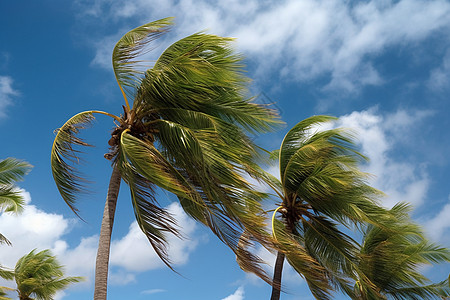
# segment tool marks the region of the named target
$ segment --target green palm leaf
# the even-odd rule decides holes
[[[125,99],[127,101],[126,95],[131,99],[133,99],[136,88],[140,84],[141,80],[140,75],[144,74],[139,69],[140,61],[135,61],[137,57],[142,54],[148,44],[155,40],[168,31],[173,23],[173,18],[166,18],[160,20],[145,24],[134,29],[126,33],[117,43],[114,48],[112,56],[113,67],[116,78],[122,91],[125,89]]]
[[[269,109],[253,103],[243,97],[246,92],[246,85],[248,80],[243,74],[242,58],[235,54],[230,44],[233,39],[220,37],[213,35],[198,33],[177,41],[164,51],[152,69],[148,70],[142,84],[142,89],[135,102],[134,106],[138,112],[144,105],[154,110],[176,108],[202,112],[232,123],[236,122],[246,129],[259,132],[268,130],[281,123],[276,118],[275,112]]]
[[[74,146],[91,146],[77,136],[81,130],[92,124],[94,117],[92,111],[86,111],[78,114],[69,119],[57,132],[53,145],[51,155],[51,164],[53,177],[57,187],[63,199],[76,214],[78,211],[75,205],[77,194],[86,190],[85,181],[82,176],[76,168],[76,167],[80,162],[79,155],[80,151],[74,148]]]
[[[29,172],[32,166],[26,162],[13,158],[7,158],[0,161],[0,211],[11,212],[17,213],[22,211],[25,203],[23,197],[21,193],[15,185],[16,181],[21,181],[25,175]]]
[[[417,270],[420,265],[445,262],[450,262],[450,250],[429,242],[424,237],[420,226],[411,222],[408,212],[412,209],[405,203],[399,203],[389,211],[395,218],[389,220],[388,229],[371,225],[367,225],[364,235],[364,241],[360,251],[359,269],[371,280],[382,293],[395,299],[438,299],[443,295],[450,293],[450,287],[443,282],[438,284],[431,284],[427,278]],[[372,291],[362,284],[362,295],[369,295]]]
[[[64,273],[63,266],[59,264],[55,256],[52,256],[50,250],[45,250],[38,252],[33,249],[30,253],[20,258],[16,264],[15,269],[11,271],[0,268],[0,277],[9,280],[15,280],[17,285],[16,291],[18,292],[20,299],[33,299],[30,297],[41,300],[51,300],[57,292],[64,289],[69,285],[84,280],[82,277],[64,277]]]
[[[32,166],[28,163],[24,161],[13,158],[7,158],[0,161],[0,185],[11,185],[18,181],[21,181],[25,175],[29,172]]]
[[[289,264],[296,270],[299,275],[305,278],[311,291],[317,299],[330,299],[330,293],[332,288],[329,284],[327,270],[312,256],[308,252],[303,243],[300,242],[296,236],[295,236],[286,229],[286,225],[282,222],[274,218],[272,225],[274,226],[272,228],[276,243],[277,248],[284,253]]]

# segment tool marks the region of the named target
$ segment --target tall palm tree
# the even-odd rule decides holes
[[[24,200],[22,195],[15,184],[18,181],[22,180],[24,176],[28,173],[32,166],[26,162],[13,158],[7,158],[0,161],[0,212],[20,213],[23,210]],[[0,244],[3,243],[10,245],[10,241],[6,237],[0,233]]]
[[[343,226],[353,228],[365,222],[378,223],[388,217],[386,211],[377,205],[376,200],[382,193],[366,184],[367,175],[358,169],[358,164],[366,160],[357,150],[354,139],[347,129],[333,129],[321,131],[315,131],[318,125],[335,120],[335,118],[327,116],[313,116],[298,123],[286,134],[279,150],[273,152],[279,159],[280,181],[267,173],[266,180],[276,193],[281,201],[272,218],[273,234],[278,252],[275,264],[271,300],[280,299],[282,270],[285,259],[306,281],[313,295],[318,299],[329,299],[332,290],[341,289],[351,294],[352,290],[350,274],[357,271],[357,243],[347,234]],[[370,281],[362,275],[360,280]]]
[[[16,291],[20,300],[31,300],[35,299],[42,300],[52,300],[58,291],[66,289],[70,284],[82,281],[83,277],[64,277],[64,272],[63,267],[58,261],[54,255],[53,257],[49,249],[38,252],[33,249],[30,253],[20,258],[17,262],[14,271],[4,271],[0,273],[0,277],[9,280],[15,280],[17,286]],[[0,299],[11,299],[6,297],[6,293],[2,292]],[[2,288],[4,289],[13,290],[9,288]]]
[[[387,223],[389,230],[368,224],[364,229],[363,241],[360,251],[359,269],[365,274],[376,287],[375,291],[364,282],[360,282],[359,278],[355,278],[355,299],[439,299],[450,296],[450,288],[448,280],[435,284],[419,272],[420,267],[427,264],[446,262],[450,262],[450,250],[430,242],[424,237],[421,227],[411,221],[409,215],[411,208],[407,203],[399,203],[392,208],[390,212],[395,218]]]
[[[95,110],[82,112],[69,119],[58,131],[53,145],[51,159],[53,176],[62,197],[76,214],[76,195],[84,189],[83,180],[75,168],[78,161],[78,153],[74,146],[87,146],[76,134],[93,120],[96,113],[113,117],[116,125],[109,140],[110,152],[104,156],[111,160],[113,168],[102,222],[97,259],[94,299],[106,299],[107,278],[110,242],[116,204],[121,178],[128,184],[137,223],[162,261],[170,266],[166,248],[166,233],[177,234],[176,220],[163,208],[158,205],[155,198],[155,188],[162,188],[176,195],[185,213],[209,227],[239,258],[243,269],[254,272],[267,280],[258,264],[259,260],[244,248],[238,240],[246,227],[252,237],[269,244],[269,239],[264,230],[264,219],[259,200],[263,195],[252,190],[242,175],[254,172],[257,153],[255,146],[246,134],[268,131],[280,122],[274,111],[265,106],[259,105],[246,98],[248,79],[244,76],[240,56],[235,54],[231,47],[231,39],[203,33],[197,33],[177,41],[165,50],[152,67],[143,72],[141,64],[136,59],[149,43],[168,31],[172,24],[172,18],[167,18],[143,25],[125,34],[114,47],[112,58],[114,72],[125,102],[121,116]]]

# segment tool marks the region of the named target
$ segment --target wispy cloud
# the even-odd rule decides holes
[[[438,67],[431,71],[429,80],[428,81],[428,87],[432,90],[436,92],[442,92],[450,90],[450,50],[448,50],[444,58],[443,58],[441,66]]]
[[[272,79],[275,74],[285,81],[293,80],[302,82],[322,78],[329,78],[323,87],[326,91],[338,89],[349,92],[357,91],[363,86],[384,84],[383,75],[373,61],[392,47],[405,47],[425,39],[436,33],[443,32],[450,27],[450,2],[437,0],[431,1],[410,0],[392,1],[366,1],[356,3],[330,0],[238,1],[227,2],[198,0],[165,1],[156,5],[154,1],[133,0],[129,1],[121,0],[117,1],[97,0],[92,2],[78,1],[80,11],[84,12],[82,21],[93,17],[110,22],[127,23],[138,20],[143,23],[175,14],[177,25],[174,30],[174,35],[179,37],[206,29],[215,34],[230,36],[238,38],[238,46],[258,67],[257,76],[263,78],[269,73]],[[109,57],[103,59],[105,43],[97,44],[95,62],[109,61]],[[441,42],[446,43],[449,39],[447,35],[442,35]]]
[[[448,233],[450,229],[450,196],[449,194],[447,204],[434,216],[425,222],[425,228],[428,234],[434,241],[438,241],[441,243],[450,243],[450,239]]]
[[[8,106],[12,105],[12,100],[13,96],[15,96],[19,95],[19,92],[13,88],[13,80],[11,77],[7,76],[0,76],[0,118],[3,118],[7,116],[6,110]]]
[[[141,294],[145,294],[147,295],[161,293],[166,292],[166,290],[162,289],[152,289],[148,290],[145,290],[141,292]]]

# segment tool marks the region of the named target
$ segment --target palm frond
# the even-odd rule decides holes
[[[32,295],[38,299],[51,299],[56,293],[56,292],[65,288],[70,284],[82,281],[83,277],[64,277],[64,273],[63,266],[59,264],[58,260],[51,254],[50,250],[45,250],[38,252],[34,249],[28,254],[20,258],[16,264],[14,272],[14,277],[17,284],[17,291],[21,297],[29,297]]]
[[[5,244],[10,246],[11,244],[11,243],[4,235],[0,233],[0,244]]]
[[[8,297],[6,292],[4,291],[9,290],[13,290],[7,287],[0,287],[0,300],[12,300],[12,298]]]
[[[430,284],[429,279],[419,272],[418,267],[425,264],[450,262],[450,250],[429,242],[425,238],[420,227],[412,222],[409,216],[410,206],[405,203],[399,203],[389,211],[395,217],[386,222],[387,228],[368,225],[364,233],[364,238],[360,253],[359,269],[371,280],[382,293],[391,296],[396,299],[438,299],[442,293],[449,292],[450,288],[440,284]]]
[[[150,181],[141,175],[132,164],[127,162],[125,157],[121,157],[118,161],[123,179],[130,186],[131,197],[135,215],[138,225],[149,241],[156,253],[167,266],[173,270],[171,266],[167,250],[167,234],[172,234],[179,237],[180,235],[175,219],[169,212],[158,205],[154,196],[155,191],[153,189],[154,183]]]
[[[85,180],[76,167],[80,162],[79,155],[80,151],[74,148],[76,146],[91,146],[78,137],[79,132],[83,129],[92,124],[95,119],[91,110],[79,113],[68,120],[62,127],[58,129],[53,145],[51,155],[51,164],[53,177],[57,187],[63,199],[73,211],[77,214],[78,210],[75,206],[76,200],[76,195],[84,191],[86,191]]]
[[[31,170],[32,166],[28,163],[24,161],[13,158],[7,158],[0,161],[0,185],[11,185],[18,181],[21,181],[26,174]]]
[[[25,175],[29,172],[32,166],[26,162],[13,158],[7,158],[0,161],[0,212],[3,211],[16,213],[20,213],[23,209],[23,205],[25,204],[23,197],[19,189],[15,185],[16,182],[22,180]],[[6,241],[8,240],[0,239],[0,241]]]
[[[305,247],[304,243],[300,243],[297,237],[295,236],[287,230],[285,224],[281,221],[274,219],[272,228],[276,243],[276,247],[286,255],[286,259],[289,263],[299,275],[305,278],[311,291],[317,299],[330,299],[332,289],[328,277],[329,275],[327,271],[314,257],[310,255]]]
[[[13,280],[14,278],[14,271],[3,267],[3,266],[0,265],[0,277],[6,280]]]
[[[164,157],[149,141],[143,141],[131,135],[128,131],[124,131],[121,136],[121,140],[120,149],[122,153],[124,161],[123,163],[128,163],[136,170],[135,172],[139,174],[150,182],[181,197],[195,197],[195,193],[183,177]]]
[[[141,63],[135,59],[142,54],[146,47],[152,42],[168,31],[173,23],[173,18],[165,18],[138,27],[126,33],[117,43],[114,48],[112,56],[112,62],[115,75],[118,83],[125,97],[128,106],[127,95],[130,99],[134,99],[134,94],[142,79],[143,72],[138,69]]]
[[[202,112],[222,119],[231,123],[236,123],[248,130],[260,132],[269,130],[282,123],[278,120],[276,112],[262,105],[252,103],[252,99],[245,99],[246,87],[249,81],[243,74],[242,58],[234,52],[231,46],[232,39],[201,33],[197,33],[180,40],[171,45],[160,57],[153,68],[147,71],[146,76],[142,83],[142,87],[135,106],[137,110],[147,107],[157,111],[161,109],[178,108]]]
[[[299,148],[308,140],[311,135],[311,129],[318,124],[332,121],[337,119],[329,116],[313,116],[302,121],[298,123],[292,128],[288,132],[285,136],[281,144],[279,152],[279,158],[281,177],[284,178],[285,169],[291,157],[296,151]],[[282,178],[282,183],[284,181]]]
[[[337,228],[337,225],[326,218],[319,216],[312,216],[309,220],[303,219],[301,223],[304,231],[303,236],[309,253],[318,260],[329,270],[336,272],[351,273],[357,259],[357,243],[350,237]]]
[[[5,211],[5,212],[20,213],[22,212],[25,204],[25,201],[22,194],[16,187],[12,186],[0,186],[0,212]]]

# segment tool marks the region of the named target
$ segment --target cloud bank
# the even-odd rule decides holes
[[[121,0],[112,2],[107,0],[85,1],[79,0],[77,6],[81,22],[89,23],[94,19],[103,21],[103,26],[112,21],[125,25],[120,31],[95,42],[96,55],[93,63],[110,69],[110,54],[115,41],[125,32],[131,28],[128,24],[137,20],[142,24],[168,16],[176,16],[176,23],[173,36],[180,37],[205,29],[215,34],[236,37],[239,49],[257,66],[256,76],[262,78],[276,75],[283,81],[307,82],[325,78],[323,89],[354,92],[365,86],[384,84],[383,72],[375,65],[375,59],[393,48],[402,49],[437,35],[442,36],[439,43],[448,44],[450,39],[445,33],[450,28],[450,2],[441,0],[427,1],[416,0],[351,2],[326,0],[286,0],[282,1],[260,0],[241,1],[171,0],[155,5],[155,1],[134,0],[130,1]],[[438,69],[431,75],[433,84],[439,86],[446,80],[448,72],[444,63],[443,70]]]

